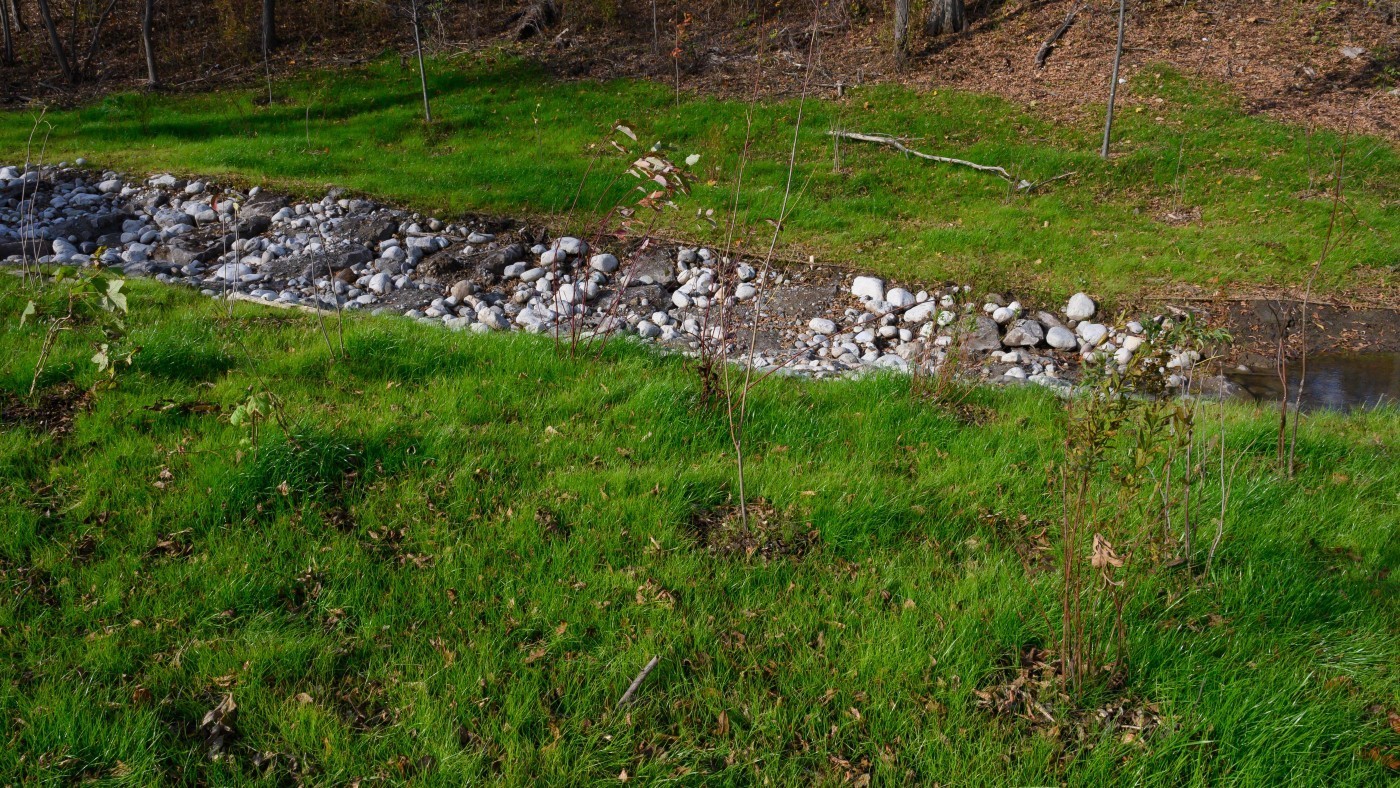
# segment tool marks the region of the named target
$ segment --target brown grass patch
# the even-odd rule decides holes
[[[740,556],[747,560],[758,557],[765,561],[783,557],[801,558],[820,544],[820,534],[815,530],[803,530],[763,498],[757,498],[747,504],[747,524],[740,506],[732,504],[698,512],[691,519],[690,528],[698,543],[713,555],[724,557]]]
[[[67,382],[41,390],[37,396],[28,401],[7,391],[0,391],[0,423],[7,427],[23,425],[42,432],[46,432],[58,438],[64,437],[72,431],[74,419],[78,411],[87,409],[91,402],[91,392],[71,382]]]

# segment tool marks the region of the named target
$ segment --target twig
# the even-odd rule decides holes
[[[632,701],[639,688],[651,671],[659,664],[660,656],[658,655],[652,658],[634,679],[616,705],[615,711],[620,709],[625,705]]]
[[[1036,68],[1043,68],[1058,41],[1070,28],[1073,24],[1077,15],[1084,5],[1080,2],[1072,8],[1061,25],[1043,43],[1035,58]]]
[[[1018,187],[1018,191],[1023,191],[1028,193],[1044,185],[1057,181],[1071,177],[1077,174],[1077,171],[1069,171],[1059,175],[1049,178],[1029,183],[1023,180]]]

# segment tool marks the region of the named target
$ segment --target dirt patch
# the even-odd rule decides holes
[[[391,726],[397,722],[399,715],[397,710],[387,705],[388,694],[382,684],[372,681],[362,683],[353,683],[354,679],[347,679],[346,686],[336,693],[332,704],[343,721],[354,730],[363,733],[373,732]]]
[[[993,531],[997,539],[1012,546],[1020,559],[1027,574],[1031,575],[1053,570],[1055,556],[1049,536],[1050,524],[1043,520],[1033,520],[1025,513],[1013,518],[1000,512],[984,511],[980,517]]]
[[[758,498],[748,503],[746,509],[747,523],[739,505],[733,504],[698,512],[690,520],[690,529],[700,546],[712,555],[728,558],[738,557],[748,560],[756,557],[765,561],[788,557],[801,558],[820,545],[820,534],[815,530],[804,530],[764,499]]]
[[[559,516],[553,509],[542,507],[535,510],[534,519],[542,534],[549,539],[568,539],[571,529]]]
[[[24,426],[62,438],[71,433],[77,412],[88,409],[91,403],[91,392],[68,382],[41,390],[36,397],[26,400],[7,391],[0,391],[0,423],[8,427]]]
[[[995,673],[981,689],[974,690],[978,709],[996,717],[1014,721],[1028,732],[1057,741],[1067,751],[1083,748],[1090,749],[1110,736],[1125,744],[1144,746],[1162,727],[1170,725],[1170,720],[1162,715],[1157,705],[1131,695],[1116,695],[1110,700],[1094,708],[1078,708],[1064,691],[1058,662],[1049,652],[1034,646],[1028,646],[1007,660],[1008,665]]]

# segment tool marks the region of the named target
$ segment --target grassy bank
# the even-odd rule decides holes
[[[1301,430],[1298,479],[1284,481],[1272,467],[1272,414],[1231,408],[1223,439],[1240,463],[1215,574],[1207,583],[1159,566],[1142,577],[1126,607],[1131,665],[1127,685],[1088,696],[1087,709],[1123,696],[1154,705],[1165,722],[1143,742],[1117,732],[1067,744],[1045,726],[979,709],[976,691],[997,682],[1027,644],[1053,644],[1059,577],[1036,532],[1054,534],[1060,505],[1045,481],[1065,433],[1063,405],[1043,390],[977,391],[969,420],[917,402],[899,377],[817,384],[781,380],[758,390],[750,436],[750,492],[771,502],[780,538],[754,553],[704,549],[693,518],[725,502],[735,478],[723,421],[682,361],[616,342],[598,363],[556,355],[542,338],[451,334],[398,319],[353,318],[347,325],[345,359],[332,360],[314,317],[238,304],[230,322],[220,304],[138,281],[132,286],[135,362],[58,437],[30,423],[6,423],[0,439],[0,705],[3,781],[103,779],[122,784],[346,783],[376,777],[419,784],[616,782],[619,776],[691,784],[836,784],[871,774],[876,784],[1384,784],[1388,773],[1369,753],[1397,747],[1385,713],[1400,704],[1395,567],[1400,415],[1393,411],[1311,417]],[[0,383],[8,404],[27,389],[43,336],[39,327],[0,332]],[[255,449],[228,413],[252,391],[277,394],[291,433],[266,420]],[[81,330],[62,338],[39,386],[94,382]],[[223,759],[212,763],[200,719],[226,695],[238,704]],[[612,707],[653,654],[662,658],[629,710]],[[0,283],[0,314],[17,314],[23,302],[13,280]],[[1198,517],[1207,522],[1219,492],[1203,482]]]
[[[1144,101],[1121,111],[1113,160],[1098,159],[1098,122],[1056,123],[993,97],[942,91],[925,95],[894,87],[854,88],[839,102],[826,89],[805,104],[797,149],[796,204],[783,239],[787,251],[925,281],[953,279],[1060,295],[1082,288],[1109,295],[1180,281],[1202,285],[1301,284],[1318,255],[1332,210],[1324,193],[1344,142],[1334,133],[1308,131],[1244,114],[1223,94],[1159,69],[1137,74],[1132,91]],[[86,156],[95,163],[137,172],[160,170],[226,176],[319,194],[332,183],[449,216],[466,211],[553,217],[561,225],[612,122],[627,119],[645,140],[660,140],[701,156],[696,191],[671,220],[671,233],[716,243],[722,233],[694,219],[697,208],[726,217],[746,133],[746,103],[692,96],[662,85],[633,81],[560,83],[519,60],[434,62],[432,88],[437,124],[428,132],[422,127],[416,73],[392,61],[351,72],[318,74],[272,85],[273,102],[260,90],[177,96],[119,94],[75,111],[49,112],[48,161]],[[1393,280],[1400,229],[1400,154],[1385,142],[1355,137],[1349,141],[1341,241],[1319,281],[1326,290]],[[753,108],[752,155],[739,203],[743,242],[764,249],[781,201],[798,102],[764,102]],[[1031,181],[1077,172],[1030,195],[1015,194],[996,176],[900,156],[892,150],[852,141],[835,148],[828,129],[907,135],[916,149],[1004,167]],[[579,231],[631,183],[606,188],[624,163],[605,157],[585,183],[571,222]],[[7,161],[23,161],[34,112],[0,114],[0,147]]]

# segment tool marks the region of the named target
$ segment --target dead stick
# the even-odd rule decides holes
[[[652,658],[640,672],[636,677],[620,699],[615,707],[615,711],[620,709],[631,701],[643,682],[649,674],[657,665],[660,659],[659,655]]]
[[[886,145],[894,148],[904,153],[928,160],[968,167],[978,171],[992,173],[1014,184],[1019,183],[1018,179],[1013,176],[1002,167],[985,165],[959,159],[928,154],[908,148],[895,138],[883,135],[873,135],[851,132],[832,130],[826,133],[831,136]]]
[[[1058,41],[1069,29],[1073,24],[1077,15],[1083,6],[1082,3],[1074,6],[1067,15],[1061,26],[1050,35],[1042,45],[1035,58],[1037,68],[1043,68],[1047,60]]]

